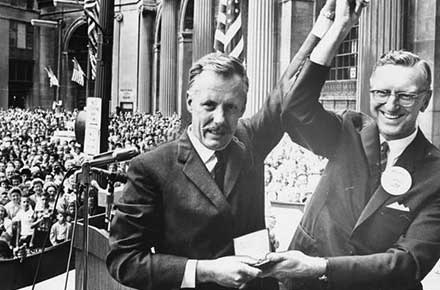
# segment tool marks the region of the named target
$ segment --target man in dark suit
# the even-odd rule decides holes
[[[421,281],[433,267],[440,256],[440,151],[427,140],[417,125],[418,114],[426,109],[431,97],[431,71],[428,63],[412,53],[401,51],[391,51],[380,58],[370,80],[370,109],[372,118],[357,112],[348,111],[340,115],[324,110],[318,100],[333,56],[337,48],[335,40],[344,38],[348,22],[355,18],[341,1],[337,5],[335,22],[329,31],[316,47],[300,73],[293,89],[294,100],[283,107],[282,119],[287,125],[291,137],[294,141],[327,158],[328,164],[320,182],[307,206],[302,220],[287,252],[268,254],[272,264],[263,275],[291,282],[292,289],[422,289]]]
[[[252,279],[256,278],[260,270],[251,266],[257,261],[247,257],[234,257],[232,238],[265,228],[264,205],[263,162],[266,156],[279,141],[283,133],[280,122],[280,92],[276,91],[265,103],[260,111],[250,119],[239,120],[245,110],[248,81],[245,70],[240,61],[227,55],[212,53],[197,61],[191,69],[186,109],[192,114],[192,123],[179,139],[140,156],[132,161],[128,173],[128,180],[112,223],[110,241],[111,249],[107,261],[110,273],[123,284],[140,289],[177,289],[181,288],[222,289],[226,287],[238,287]],[[273,279],[256,279],[248,284],[249,289],[277,289],[277,282]]]
[[[191,67],[186,109],[192,114],[192,123],[179,139],[140,156],[132,160],[122,198],[118,203],[110,234],[110,252],[107,259],[108,268],[112,276],[125,285],[142,289],[177,289],[182,288],[215,289],[237,288],[246,285],[247,289],[278,289],[278,283],[273,279],[254,279],[262,272],[252,265],[258,262],[249,257],[234,257],[233,238],[265,228],[264,209],[264,158],[279,141],[284,132],[281,123],[281,101],[286,95],[283,88],[289,86],[289,78],[284,78],[256,114],[248,119],[240,119],[245,111],[248,86],[248,79],[244,68],[240,61],[227,55],[212,53],[200,59]]]

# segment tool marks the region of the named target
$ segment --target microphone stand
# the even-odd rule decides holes
[[[89,210],[88,201],[89,197],[90,177],[90,163],[87,161],[82,164],[82,178],[81,182],[85,191],[84,190],[83,213],[83,221],[84,225],[83,230],[83,290],[87,290],[87,282],[88,274],[87,276],[88,260],[88,255],[89,243],[88,238],[89,216]]]

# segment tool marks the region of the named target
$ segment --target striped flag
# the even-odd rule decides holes
[[[46,67],[44,68],[48,75],[50,83],[49,82],[50,87],[55,86],[59,87],[59,82],[57,78],[50,67]]]
[[[74,58],[72,59],[73,65],[73,71],[71,80],[79,84],[80,86],[84,86],[84,76],[85,74],[82,69],[79,63],[76,58]]]
[[[89,57],[91,68],[92,79],[96,79],[97,54],[98,50],[98,38],[99,16],[100,6],[99,0],[84,0],[84,11],[87,17],[88,28],[88,32],[89,46],[88,44],[89,52]]]
[[[216,51],[223,52],[238,58],[243,59],[244,42],[243,37],[240,4],[240,0],[219,0],[219,8],[217,18],[217,24],[214,42],[214,48]]]

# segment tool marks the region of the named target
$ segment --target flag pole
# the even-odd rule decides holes
[[[90,86],[89,82],[90,78],[90,53],[89,44],[86,46],[88,47],[87,52],[87,58],[86,75],[86,101],[90,96]]]
[[[98,48],[95,85],[94,92],[94,97],[102,99],[101,106],[101,125],[100,148],[100,152],[106,152],[108,149],[108,142],[109,132],[108,128],[109,124],[109,111],[111,91],[112,71],[112,60],[113,38],[114,14],[114,0],[102,0],[100,3],[99,23],[103,30],[98,29]]]

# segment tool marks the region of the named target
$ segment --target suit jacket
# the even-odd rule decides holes
[[[110,251],[107,258],[108,268],[112,276],[125,285],[141,289],[179,289],[182,281],[187,259],[211,259],[234,254],[232,240],[236,237],[265,228],[264,209],[264,158],[279,141],[283,133],[280,120],[280,90],[275,90],[259,112],[250,119],[239,121],[235,136],[226,149],[227,153],[226,169],[224,181],[224,194],[218,187],[193,147],[186,132],[177,140],[159,147],[132,160],[128,173],[128,181],[125,186],[121,200],[117,203],[110,234]],[[248,289],[278,289],[277,282],[272,279],[257,279]],[[226,289],[214,284],[198,285],[198,289]]]
[[[325,111],[318,100],[328,69],[308,61],[299,75],[293,90],[294,100],[283,107],[282,119],[289,127],[288,131],[294,141],[329,159],[327,166],[314,194],[306,207],[303,218],[292,240],[290,248],[300,250],[312,256],[328,257],[328,277],[330,289],[421,289],[421,280],[432,268],[440,256],[440,153],[424,136],[421,130],[398,159],[395,165],[405,168],[411,175],[412,185],[404,195],[394,196],[386,192],[380,183],[379,135],[377,125],[372,119],[360,113],[349,111],[339,115]],[[314,281],[302,281],[294,283],[298,288],[311,289],[320,289],[322,285]],[[402,211],[388,206],[397,202],[410,210]]]

